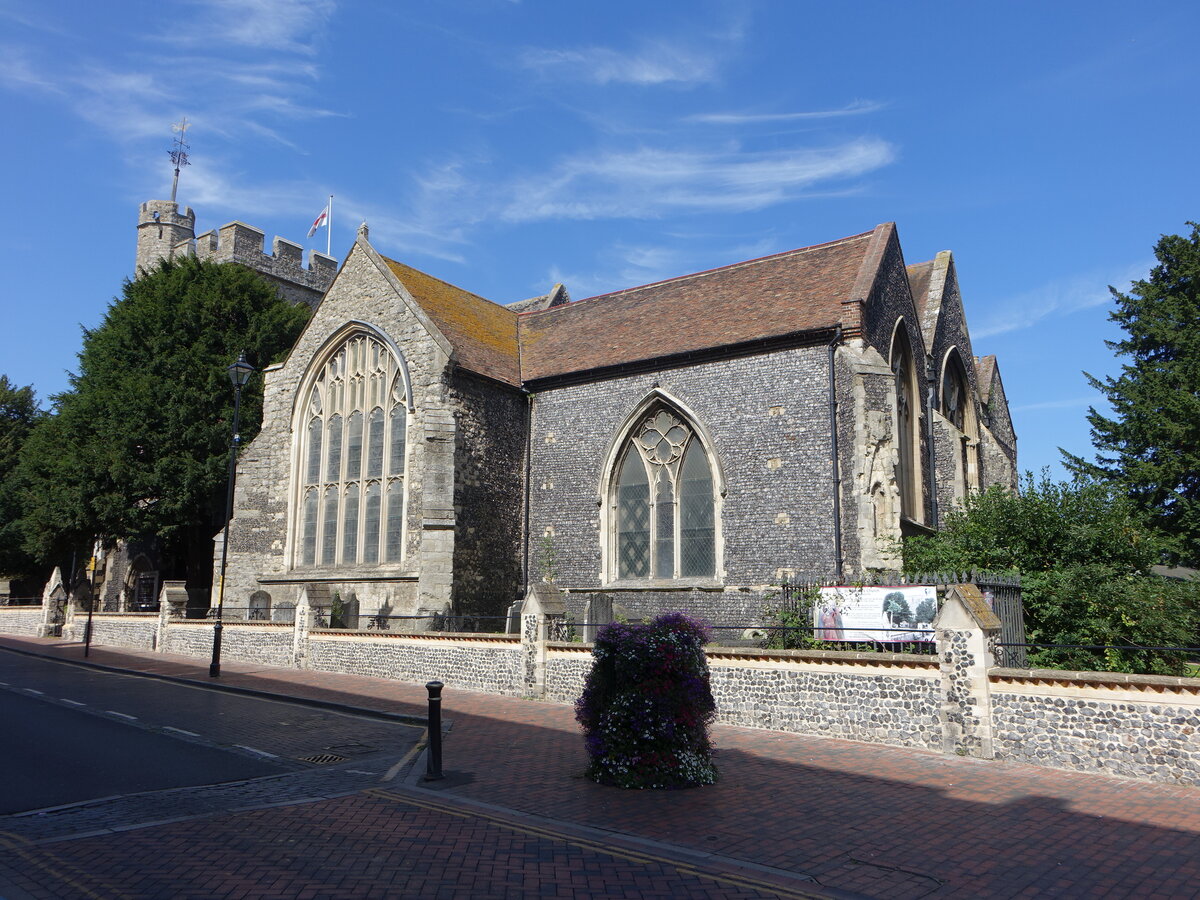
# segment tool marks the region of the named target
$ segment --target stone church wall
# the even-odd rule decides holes
[[[297,602],[305,583],[322,583],[358,600],[361,615],[388,604],[395,615],[414,612],[418,605],[436,603],[437,609],[449,601],[451,532],[453,521],[437,522],[436,540],[427,540],[427,506],[438,506],[452,520],[452,491],[453,413],[444,377],[447,357],[404,304],[394,299],[394,290],[367,253],[355,249],[345,263],[344,274],[319,307],[285,362],[266,371],[262,431],[244,449],[239,460],[225,602],[228,607],[247,607],[250,594],[264,589],[270,596],[272,606]],[[415,411],[410,418],[407,445],[406,562],[396,566],[292,567],[289,563],[291,493],[294,489],[294,407],[296,394],[313,358],[352,321],[364,322],[391,339],[403,352],[411,379]],[[418,597],[415,575],[428,555],[431,574],[437,565],[445,566],[445,581],[433,586],[433,597]],[[427,497],[426,480],[441,471],[442,490]],[[425,438],[448,427],[447,442]],[[214,565],[219,568],[220,538],[218,534]],[[447,456],[443,464],[434,463],[439,454]]]
[[[453,607],[459,613],[503,616],[511,603],[518,599],[522,578],[521,565],[524,501],[527,402],[524,393],[461,371],[452,375],[450,392],[456,415],[456,441],[454,461],[454,499],[455,521]]]
[[[749,594],[761,595],[790,572],[832,572],[833,525],[826,347],[819,345],[544,390],[533,399],[531,448],[529,565],[531,580],[545,575],[541,560],[544,536],[553,548],[555,582],[582,608],[585,593],[607,587],[620,593],[619,602],[637,617],[668,609],[687,609],[697,600],[704,613],[728,622],[728,615],[741,619],[762,600],[746,603]],[[647,585],[631,583],[605,585],[602,580],[601,517],[608,514],[608,501],[599,496],[606,454],[628,416],[655,388],[679,401],[698,416],[697,425],[711,436],[724,475],[726,492],[720,506],[718,559],[723,558],[724,574],[716,591],[685,580]]]

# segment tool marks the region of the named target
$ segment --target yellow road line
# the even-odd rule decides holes
[[[389,782],[393,780],[399,772],[410,760],[424,748],[428,740],[428,729],[425,729],[416,743],[404,757],[391,767],[381,780],[384,782]]]
[[[374,797],[451,815],[464,819],[482,819],[505,829],[567,844],[582,849],[639,864],[655,863],[669,866],[681,873],[742,888],[762,891],[797,900],[822,900],[823,895],[739,875],[719,874],[704,871],[691,864],[641,851],[620,850],[598,841],[569,835],[539,826],[518,824],[483,811],[468,811],[435,801],[416,798],[381,788],[371,788],[362,792]]]
[[[96,884],[94,879],[76,866],[61,859],[57,859],[51,852],[36,846],[22,836],[7,832],[0,832],[0,851],[7,850],[13,851],[39,872],[50,876],[78,891],[91,900],[131,900],[129,895]],[[89,887],[82,879],[92,881],[93,887]],[[51,885],[38,885],[53,890]]]

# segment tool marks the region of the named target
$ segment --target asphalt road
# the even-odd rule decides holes
[[[323,764],[403,756],[420,738],[422,728],[141,677],[106,672],[0,651],[0,759],[4,759],[6,776],[0,780],[0,815],[125,794],[229,782],[306,769]]]
[[[12,692],[1,692],[0,697],[0,757],[5,760],[6,777],[0,788],[0,815],[129,793],[247,779],[286,771],[285,767],[266,759],[256,759],[148,731],[111,718],[91,714]]]

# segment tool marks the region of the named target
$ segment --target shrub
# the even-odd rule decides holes
[[[715,715],[715,702],[711,692],[708,667],[703,648],[709,637],[708,626],[681,613],[668,613],[648,625],[609,624],[598,633],[593,650],[594,664],[576,706],[576,719],[581,723],[590,760],[587,775],[598,782],[631,788],[679,788],[714,783],[718,774],[712,762],[708,728]]]

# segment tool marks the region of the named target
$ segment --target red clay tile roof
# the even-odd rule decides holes
[[[890,235],[890,226],[880,226],[872,231],[830,242],[579,301],[542,311],[523,313],[519,318],[522,378],[528,381],[838,326],[843,321],[843,300],[860,299],[852,296],[876,235]]]
[[[521,384],[516,313],[485,299],[403,264],[384,257],[385,262],[454,348],[457,364],[468,370],[516,386]]]

